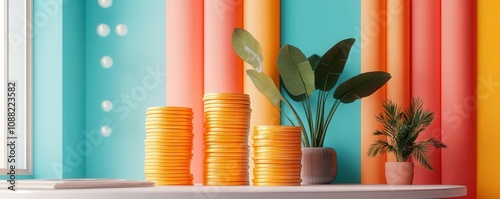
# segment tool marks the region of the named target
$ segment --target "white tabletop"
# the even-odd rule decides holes
[[[335,198],[344,199],[416,199],[447,198],[453,197],[465,196],[467,191],[465,186],[439,185],[402,185],[398,186],[384,185],[315,185],[313,186],[264,187],[252,186],[225,187],[221,186],[187,186],[165,187],[139,188],[99,189],[46,190],[18,190],[14,192],[6,189],[0,191],[0,198],[17,199],[108,199],[112,198],[129,199],[256,199],[329,199]]]

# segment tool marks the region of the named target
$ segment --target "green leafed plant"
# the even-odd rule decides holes
[[[389,100],[383,103],[383,112],[376,116],[377,121],[383,124],[383,129],[376,131],[372,134],[376,136],[385,135],[387,139],[380,139],[371,145],[368,152],[368,156],[374,157],[378,154],[384,154],[388,152],[394,153],[398,162],[408,162],[411,156],[424,167],[433,170],[433,169],[428,160],[428,153],[431,148],[446,148],[447,146],[437,139],[432,137],[424,141],[416,141],[418,137],[432,122],[435,118],[434,113],[430,110],[423,110],[423,101],[418,98],[412,100],[409,109],[404,110],[397,104]]]
[[[345,39],[336,44],[322,56],[314,55],[308,58],[304,55],[300,49],[291,45],[285,45],[280,49],[277,60],[277,66],[282,79],[284,88],[292,100],[302,103],[302,107],[306,115],[306,119],[302,119],[295,108],[291,104],[282,94],[271,78],[262,72],[263,64],[262,50],[260,44],[250,33],[243,29],[237,28],[232,35],[232,42],[235,52],[246,62],[250,64],[254,69],[247,69],[247,74],[250,78],[258,90],[263,94],[276,106],[280,108],[279,103],[282,102],[292,111],[298,125],[302,127],[302,135],[303,146],[308,147],[323,147],[325,136],[334,114],[341,103],[347,104],[372,94],[384,85],[392,77],[389,73],[378,71],[363,73],[353,77],[342,83],[332,92],[342,73],[355,39]],[[311,96],[316,92],[319,92],[316,104],[316,111],[313,111]],[[332,107],[326,107],[326,102],[330,97],[336,99]],[[289,120],[291,124],[295,125],[294,121],[287,115],[282,114]]]

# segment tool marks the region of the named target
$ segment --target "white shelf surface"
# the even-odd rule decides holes
[[[6,189],[0,190],[0,198],[17,199],[108,199],[112,198],[127,199],[335,199],[423,199],[446,198],[457,197],[466,195],[466,187],[462,186],[446,185],[401,185],[397,186],[385,185],[306,185],[302,186],[272,187],[246,186],[176,186],[162,187],[140,188],[95,189],[48,190],[17,190],[14,192]]]

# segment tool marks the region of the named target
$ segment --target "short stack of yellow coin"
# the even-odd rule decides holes
[[[253,159],[255,166],[253,171],[254,175],[254,179],[252,181],[254,186],[300,186],[301,182],[301,159],[302,155],[301,148],[301,128],[293,126],[255,126],[254,130],[253,141],[254,154]]]
[[[204,160],[204,168],[203,185],[210,185],[230,186],[249,185],[248,170],[248,152],[249,148],[248,143],[248,139],[250,116],[251,112],[249,96],[245,94],[218,93],[212,94],[205,94],[204,99],[205,123],[204,142],[205,149]]]
[[[193,138],[193,126],[192,122],[193,116],[193,112],[191,108],[179,107],[151,107],[147,109],[145,126],[146,130],[145,151],[145,174],[146,180],[152,180],[157,186],[178,185],[193,185],[193,175],[191,174],[190,167],[192,158]]]

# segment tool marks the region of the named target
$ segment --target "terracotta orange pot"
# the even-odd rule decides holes
[[[392,185],[411,185],[413,181],[414,167],[414,163],[412,162],[386,162],[385,164],[386,180],[387,184]]]

